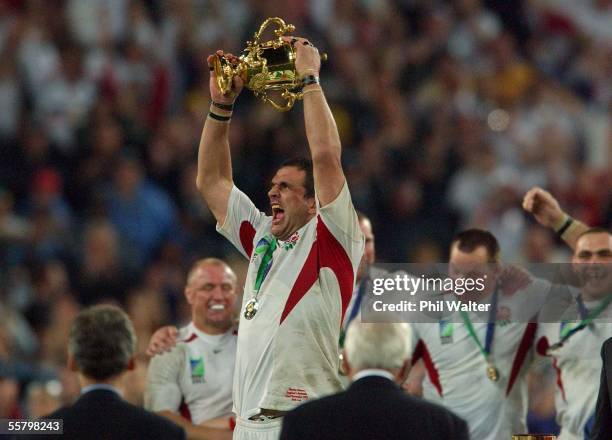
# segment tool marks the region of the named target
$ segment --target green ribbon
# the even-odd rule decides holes
[[[561,333],[561,342],[563,343],[568,339],[575,333],[581,330],[590,325],[593,321],[612,301],[612,295],[608,295],[604,300],[585,317],[575,326],[567,325],[562,328]]]
[[[258,294],[262,284],[266,277],[271,267],[273,254],[277,247],[277,238],[270,236],[266,237],[263,237],[259,242],[255,250],[256,256],[262,254],[263,254],[257,273],[254,286],[255,294]]]
[[[460,313],[468,332],[470,336],[476,343],[483,356],[488,359],[489,354],[485,349],[477,335],[475,330],[469,317],[467,312],[461,311]]]

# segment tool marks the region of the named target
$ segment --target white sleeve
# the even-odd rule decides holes
[[[223,225],[217,224],[216,228],[219,233],[229,240],[242,255],[249,259],[253,250],[255,233],[262,222],[266,217],[264,213],[258,210],[250,199],[234,185],[232,189],[229,197],[226,217]]]
[[[144,401],[146,409],[154,412],[165,411],[178,412],[183,398],[179,383],[180,379],[180,374],[184,366],[184,359],[183,352],[179,347],[175,347],[171,352],[154,356],[151,360],[148,367],[146,387]]]
[[[345,182],[342,189],[334,201],[320,208],[317,196],[317,213],[324,224],[334,237],[343,247],[350,257],[355,258],[358,265],[363,253],[365,242],[364,236],[359,225],[357,215],[352,202],[347,182]]]

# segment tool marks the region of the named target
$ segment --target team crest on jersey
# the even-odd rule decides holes
[[[205,374],[204,359],[201,357],[197,358],[189,358],[190,363],[190,367],[191,373],[192,383],[196,384],[201,383],[205,383]]]
[[[300,237],[298,232],[296,231],[288,240],[283,243],[283,248],[287,251],[293,249],[297,243]]]

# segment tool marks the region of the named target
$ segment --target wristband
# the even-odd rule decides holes
[[[222,110],[229,111],[233,111],[234,104],[225,104],[212,101],[212,105]]]
[[[320,84],[320,81],[318,76],[312,75],[307,75],[302,78],[303,86],[305,86],[313,84]]]
[[[208,115],[211,118],[218,121],[225,122],[229,121],[231,118],[231,116],[225,116],[219,115],[210,111]]]
[[[557,236],[561,238],[562,236],[568,229],[572,224],[574,221],[574,219],[573,218],[568,216],[568,217],[562,226],[556,232]]]

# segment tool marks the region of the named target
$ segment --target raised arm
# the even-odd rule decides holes
[[[557,200],[549,192],[538,187],[534,187],[525,194],[523,202],[523,209],[531,214],[541,225],[553,230],[569,245],[572,250],[574,249],[578,238],[580,234],[588,229],[588,226],[579,221],[572,218],[562,210]]]
[[[341,144],[336,124],[320,84],[314,83],[304,86],[304,110],[305,128],[313,164],[313,173],[315,190],[321,207],[334,201],[344,186],[345,180],[341,164]],[[295,44],[296,50],[296,69],[298,74],[311,82],[314,78],[318,80],[321,61],[319,51],[306,40],[301,38],[296,38]]]
[[[218,88],[214,71],[211,70],[209,84],[212,101],[209,114],[205,122],[200,142],[198,156],[198,171],[196,185],[219,224],[223,224],[227,213],[227,206],[233,183],[229,139],[229,125],[232,112],[230,109],[243,86],[243,82],[238,76],[234,77],[232,90],[228,95],[223,95]],[[209,68],[212,68],[214,55],[210,55],[207,60]]]

